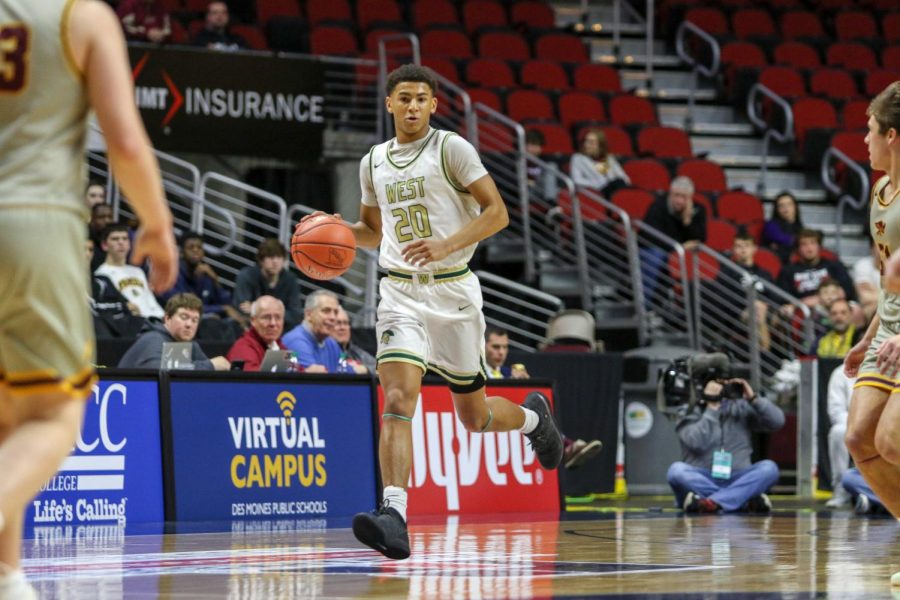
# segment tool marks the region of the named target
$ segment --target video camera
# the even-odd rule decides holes
[[[702,391],[709,381],[727,379],[731,378],[731,362],[729,356],[720,352],[681,357],[673,360],[660,374],[657,387],[657,396],[658,410],[663,413],[673,414],[686,403],[689,410],[699,404],[703,404]],[[739,383],[725,384],[723,392],[724,397],[741,397],[744,387]]]

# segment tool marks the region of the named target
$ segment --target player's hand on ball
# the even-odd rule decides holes
[[[450,254],[451,250],[445,240],[419,240],[404,247],[403,252],[403,257],[406,262],[416,266],[424,266],[432,262],[439,261],[445,258]]]

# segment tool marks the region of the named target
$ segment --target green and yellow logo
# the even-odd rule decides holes
[[[388,330],[384,331],[381,337],[381,344],[386,345],[390,343],[390,338],[394,336],[396,334],[391,330]]]

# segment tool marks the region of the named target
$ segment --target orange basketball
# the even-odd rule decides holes
[[[291,241],[291,254],[294,262],[301,271],[312,279],[327,280],[332,279],[346,272],[354,261],[356,250],[355,238],[347,224],[330,215],[319,215],[303,222],[296,228]]]

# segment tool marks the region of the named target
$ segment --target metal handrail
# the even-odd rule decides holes
[[[820,170],[822,183],[827,190],[838,197],[836,216],[836,234],[835,251],[840,257],[841,249],[842,231],[844,207],[848,205],[855,210],[860,210],[867,205],[870,194],[870,179],[865,170],[857,163],[836,147],[832,146],[824,153]],[[855,197],[843,191],[833,177],[833,171],[830,167],[832,159],[843,164],[856,174],[861,184],[860,197]]]
[[[765,183],[767,171],[767,160],[770,140],[774,139],[781,143],[786,143],[794,139],[794,120],[792,108],[786,100],[761,83],[756,83],[750,89],[747,99],[747,115],[750,121],[757,127],[765,131],[763,142],[763,153],[759,181],[757,185],[757,192],[761,197],[765,191]],[[760,95],[765,96],[780,108],[784,115],[784,130],[780,131],[771,127],[757,112],[757,99]]]
[[[695,94],[697,87],[697,77],[698,73],[710,79],[715,78],[719,71],[721,51],[718,41],[712,36],[689,21],[683,21],[677,30],[675,42],[677,55],[692,68],[691,75],[691,87],[688,102],[688,109],[685,117],[684,126],[686,131],[693,126],[693,113],[695,101]],[[709,66],[702,64],[689,54],[685,46],[688,33],[692,34],[707,44],[711,51],[711,58]]]
[[[546,326],[552,316],[565,308],[564,303],[557,297],[488,272],[479,270],[476,273],[482,285],[482,291],[485,298],[484,305],[486,321],[491,324],[501,326],[510,332],[510,346],[529,352],[535,352],[537,345],[544,341]],[[513,308],[494,303],[490,299],[496,299],[505,303]],[[509,317],[509,320],[502,320],[494,315]],[[529,313],[535,314],[537,318],[533,317]]]
[[[521,124],[481,103],[475,103],[473,107],[473,123],[477,123],[478,119],[483,115],[492,121],[503,125],[514,132],[515,153],[514,162],[515,175],[523,228],[523,240],[526,254],[525,259],[525,279],[532,282],[536,274],[535,260],[532,249],[532,242],[527,177],[526,168],[525,129]],[[477,135],[477,124],[472,127],[476,132],[473,143],[477,150],[481,150],[481,141]]]
[[[277,207],[278,239],[285,247],[290,245],[290,225],[287,219],[287,205],[284,199],[274,194],[230,177],[214,172],[207,172],[202,177],[200,183],[200,197],[204,199],[210,182],[214,181],[225,184],[254,195],[274,203]],[[203,234],[203,219],[206,202],[195,204],[195,213],[191,222],[197,224],[197,232]]]

